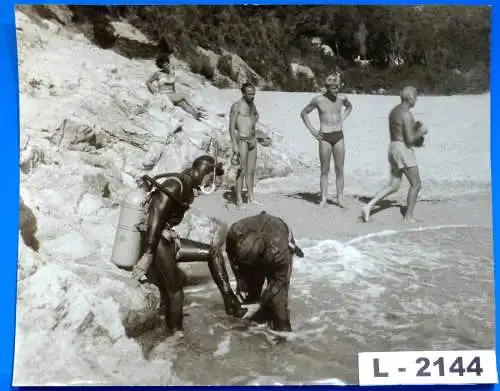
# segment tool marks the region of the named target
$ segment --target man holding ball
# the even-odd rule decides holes
[[[416,122],[410,109],[414,107],[416,103],[418,94],[416,88],[411,86],[407,86],[402,89],[400,94],[401,102],[392,109],[389,115],[389,125],[390,141],[388,153],[388,158],[391,169],[391,176],[390,183],[376,194],[374,198],[362,208],[362,217],[365,222],[369,222],[370,212],[374,205],[381,200],[397,191],[401,185],[402,174],[405,174],[410,184],[410,187],[407,198],[407,206],[404,218],[405,222],[414,223],[416,221],[413,215],[421,185],[419,171],[413,147],[421,147],[424,141],[424,137],[428,132],[427,128],[420,122]]]

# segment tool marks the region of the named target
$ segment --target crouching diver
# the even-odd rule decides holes
[[[226,240],[226,251],[234,274],[237,280],[237,295],[246,294],[242,304],[249,304],[260,303],[260,308],[249,319],[256,322],[263,323],[267,322],[270,328],[276,331],[292,331],[288,303],[288,296],[292,267],[293,255],[304,257],[302,250],[296,245],[291,231],[288,226],[281,218],[262,212],[260,214],[244,218],[236,222],[230,227]],[[263,284],[267,279],[267,286],[262,294]]]
[[[226,313],[241,318],[247,311],[239,302],[230,285],[221,250],[210,245],[178,237],[173,228],[181,223],[194,198],[194,189],[198,189],[208,179],[215,180],[215,176],[221,176],[224,172],[221,165],[216,163],[215,159],[207,154],[199,157],[192,163],[192,167],[179,173],[168,173],[153,177],[143,176],[142,196],[144,200],[140,203],[143,213],[142,224],[135,225],[136,229],[133,234],[140,238],[139,250],[131,257],[128,253],[133,253],[124,243],[120,246],[125,250],[119,251],[120,238],[118,232],[113,253],[113,262],[118,264],[117,259],[123,264],[124,258],[136,259],[133,263],[132,277],[140,281],[145,276],[159,287],[165,307],[167,327],[171,332],[183,329],[183,301],[182,276],[176,262],[207,262],[211,274],[222,296]],[[140,210],[137,200],[142,197],[130,197],[136,200],[134,210]],[[132,233],[124,233],[121,242],[130,242],[126,237]],[[126,220],[121,214],[120,223]]]

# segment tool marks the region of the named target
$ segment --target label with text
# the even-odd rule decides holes
[[[439,384],[496,384],[498,380],[498,374],[496,364],[496,355],[494,350],[472,350],[470,351],[412,351],[390,352],[366,352],[358,354],[359,380],[359,385],[404,385]]]

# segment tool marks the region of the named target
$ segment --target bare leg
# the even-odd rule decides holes
[[[362,208],[362,216],[364,221],[368,223],[371,210],[376,203],[388,196],[394,193],[399,189],[401,182],[401,176],[402,176],[401,172],[392,172],[391,177],[389,185],[385,187],[377,193],[371,201]]]
[[[185,100],[182,100],[175,102],[175,106],[176,105],[182,108],[187,112],[193,116],[193,117],[197,118],[198,112],[188,104],[187,103]]]
[[[332,148],[331,144],[326,141],[322,140],[319,143],[319,155],[321,167],[320,181],[321,199],[320,206],[324,206],[327,202],[328,184],[328,180],[330,168],[330,163],[332,152]]]
[[[417,221],[414,218],[413,214],[417,201],[418,194],[420,190],[421,186],[421,179],[420,179],[418,167],[411,167],[404,170],[405,175],[410,183],[410,188],[408,192],[407,201],[407,209],[404,218],[404,220],[412,223]]]
[[[345,150],[345,146],[344,139],[342,139],[336,143],[333,148],[333,156],[335,168],[336,180],[337,201],[339,206],[343,207],[344,201],[344,172]]]
[[[243,185],[243,181],[246,176],[248,156],[248,146],[246,142],[239,142],[239,151],[240,167],[237,174],[236,183],[236,204],[239,208],[243,203],[242,195]]]
[[[248,196],[249,202],[259,205],[262,203],[256,201],[254,193],[254,188],[255,172],[257,156],[257,143],[252,149],[248,151],[247,160],[246,183],[247,181]]]
[[[200,109],[196,107],[196,106],[186,94],[182,93],[172,93],[168,95],[173,104],[182,108],[191,115],[198,120],[204,116],[204,115]]]
[[[186,103],[195,111],[196,111],[197,115],[201,117],[202,116],[206,116],[203,112],[202,108],[195,105],[190,98],[186,95],[184,95],[183,98]]]

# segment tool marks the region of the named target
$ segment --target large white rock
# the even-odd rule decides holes
[[[199,76],[190,74],[185,64],[173,59],[179,66],[178,74],[185,85],[180,88],[193,97],[194,101],[205,106],[209,113],[207,121],[197,121],[167,100],[152,96],[144,84],[156,69],[153,61],[127,59],[109,50],[103,50],[91,45],[83,35],[55,20],[42,20],[17,9],[16,16],[18,44],[21,121],[21,194],[36,223],[36,236],[40,243],[39,252],[34,251],[19,236],[18,296],[14,384],[20,385],[81,384],[132,385],[159,385],[176,384],[171,368],[176,353],[161,360],[145,361],[139,346],[129,335],[139,333],[156,318],[160,302],[159,290],[151,284],[140,284],[110,262],[110,258],[119,214],[119,204],[126,192],[135,187],[137,178],[145,173],[154,174],[184,169],[197,156],[208,151],[209,140],[213,137],[220,142],[220,159],[227,162],[230,157],[228,119],[217,114],[228,111],[231,103],[213,99],[213,88]],[[286,175],[298,161],[272,130],[263,128],[273,139],[272,147],[260,148],[257,177]],[[206,243],[221,244],[227,226],[191,210],[178,230],[182,235]],[[69,9],[50,9],[67,23]],[[125,34],[125,26],[120,23],[120,34]]]

